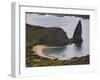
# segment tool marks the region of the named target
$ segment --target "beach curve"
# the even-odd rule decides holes
[[[44,45],[37,45],[33,47],[32,50],[33,52],[34,50],[35,54],[41,57],[52,59],[55,59],[55,57],[52,57],[48,55],[48,54],[43,52],[43,48],[44,49],[48,47]]]

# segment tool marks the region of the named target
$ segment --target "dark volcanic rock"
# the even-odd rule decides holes
[[[69,40],[67,36],[66,32],[64,32],[64,30],[60,28],[56,27],[51,27],[49,28],[37,26],[26,24],[26,40],[31,41],[36,45],[40,45],[38,44],[42,45],[43,43],[43,45],[54,46],[63,46],[67,45]]]
[[[83,39],[82,41],[82,27],[80,19],[75,29],[73,36],[74,37],[70,39],[69,42],[70,43],[74,43],[78,44],[82,43]]]
[[[73,38],[75,42],[82,42],[82,27],[80,19],[79,21],[74,32]]]

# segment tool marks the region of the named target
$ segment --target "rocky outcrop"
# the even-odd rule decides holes
[[[26,38],[28,41],[32,41],[35,45],[41,45],[56,46],[63,46],[67,45],[69,40],[66,33],[63,29],[56,27],[51,27],[49,28],[37,26],[26,24]]]
[[[82,25],[80,19],[79,21],[74,32],[73,39],[76,44],[78,44],[82,43],[83,39],[82,41]]]
[[[82,39],[82,25],[80,19],[76,27],[72,38],[70,40],[69,38],[69,43],[81,44],[83,40]]]

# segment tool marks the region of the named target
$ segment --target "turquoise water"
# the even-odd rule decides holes
[[[54,47],[56,48],[52,47],[54,48],[49,47],[44,49],[43,52],[48,54],[50,56],[60,59],[69,59],[73,57],[79,57],[84,56],[88,54],[90,54],[82,49],[84,49],[83,45],[79,46],[78,46],[74,44],[70,45],[69,45],[62,47]]]
[[[65,49],[66,51],[66,47],[57,47],[53,48],[47,48],[43,49],[43,52],[46,53],[51,54],[55,54],[59,55],[64,52]]]

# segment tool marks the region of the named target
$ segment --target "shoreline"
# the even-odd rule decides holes
[[[49,54],[43,53],[42,54],[42,50],[45,48],[48,48],[48,46],[44,45],[37,45],[32,48],[29,49],[32,51],[34,51],[33,55],[31,51],[29,56],[28,54],[28,56],[26,62],[26,67],[37,67],[50,66],[54,66],[69,65],[86,65],[90,64],[90,55],[83,56],[79,57],[73,57],[69,60],[60,60],[57,58],[51,57],[47,55]],[[39,54],[38,52],[39,50]]]
[[[33,47],[32,50],[33,51],[36,53],[33,53],[41,57],[52,59],[57,59],[54,57],[48,56],[48,54],[47,53],[43,53],[43,49],[48,47],[44,45],[37,45]]]
[[[48,53],[44,53],[43,50],[43,49],[48,48],[55,48],[55,47],[51,47],[44,45],[37,45],[33,47],[32,50],[34,52],[33,55],[35,54],[36,55],[43,58],[47,58],[53,60],[53,59],[64,60],[69,60],[72,58],[73,58],[72,56],[70,59],[67,59],[59,58],[48,55]],[[81,55],[83,56],[74,56],[75,59],[75,57],[80,57],[85,56],[87,55]],[[72,44],[71,46],[73,46]],[[90,54],[86,54],[88,55]],[[57,48],[58,47],[56,47],[56,48]]]

